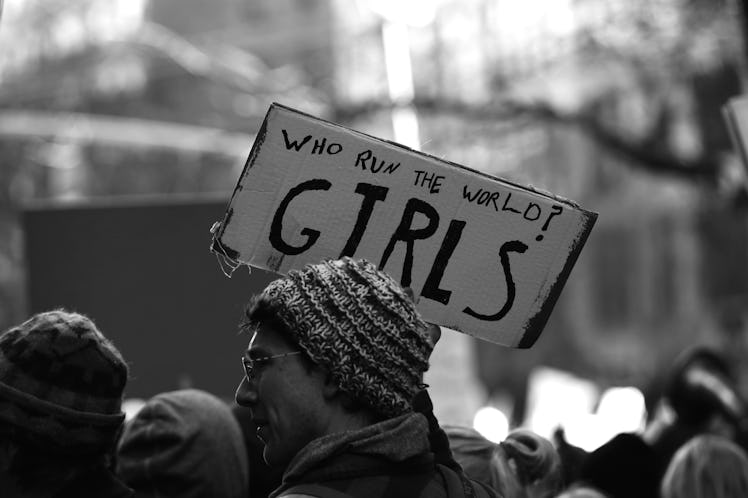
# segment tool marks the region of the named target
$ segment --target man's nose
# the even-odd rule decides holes
[[[254,382],[250,381],[245,375],[237,389],[235,396],[235,400],[238,405],[248,407],[256,403],[258,397],[257,392],[254,386]]]

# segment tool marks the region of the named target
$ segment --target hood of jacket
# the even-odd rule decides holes
[[[146,404],[126,426],[118,448],[118,459],[117,470],[122,479],[135,490],[138,497],[174,497],[187,498],[208,497],[247,498],[249,486],[249,469],[246,449],[241,429],[228,404],[213,395],[203,391],[189,389],[160,394],[150,399]]]
[[[303,448],[290,463],[283,477],[283,484],[271,494],[271,498],[281,496],[302,496],[306,492],[307,496],[334,497],[345,497],[352,496],[325,487],[324,483],[331,481],[355,480],[360,477],[383,475],[393,472],[404,475],[429,474],[431,483],[421,489],[419,497],[438,498],[498,498],[499,494],[485,486],[469,481],[459,468],[454,469],[436,462],[429,441],[429,422],[421,413],[410,413],[358,430],[329,435],[313,441]]]
[[[275,496],[281,491],[299,482],[332,480],[374,472],[392,465],[407,463],[430,467],[434,466],[428,438],[428,422],[421,414],[410,413],[357,430],[338,433],[319,438],[311,442],[300,451],[289,464],[283,476],[283,484],[270,496]]]

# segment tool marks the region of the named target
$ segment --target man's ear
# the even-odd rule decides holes
[[[347,411],[357,411],[361,409],[361,405],[348,393],[340,389],[338,383],[334,378],[331,373],[325,370],[325,374],[322,393],[324,398],[329,401],[336,399]]]
[[[427,323],[428,327],[427,331],[432,347],[434,347],[439,340],[441,336],[441,329],[438,325],[428,322]]]

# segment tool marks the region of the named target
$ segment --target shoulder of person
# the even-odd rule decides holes
[[[299,484],[288,489],[278,496],[278,498],[356,498],[351,495],[319,484]]]
[[[485,484],[468,478],[462,473],[456,471],[442,464],[438,464],[437,467],[439,472],[443,478],[446,489],[446,496],[450,498],[503,498],[497,491]],[[357,498],[352,495],[320,484],[299,484],[286,490],[276,498]]]
[[[499,492],[482,482],[470,479],[464,474],[442,464],[438,464],[437,467],[444,480],[448,497],[453,498],[463,497],[466,498],[503,498]]]

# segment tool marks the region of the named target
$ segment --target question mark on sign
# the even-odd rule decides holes
[[[552,205],[552,213],[548,217],[543,225],[541,229],[544,233],[546,231],[550,223],[550,222],[553,217],[562,213],[563,209],[562,207],[557,205]],[[544,237],[542,234],[536,235],[536,241],[542,241]]]

